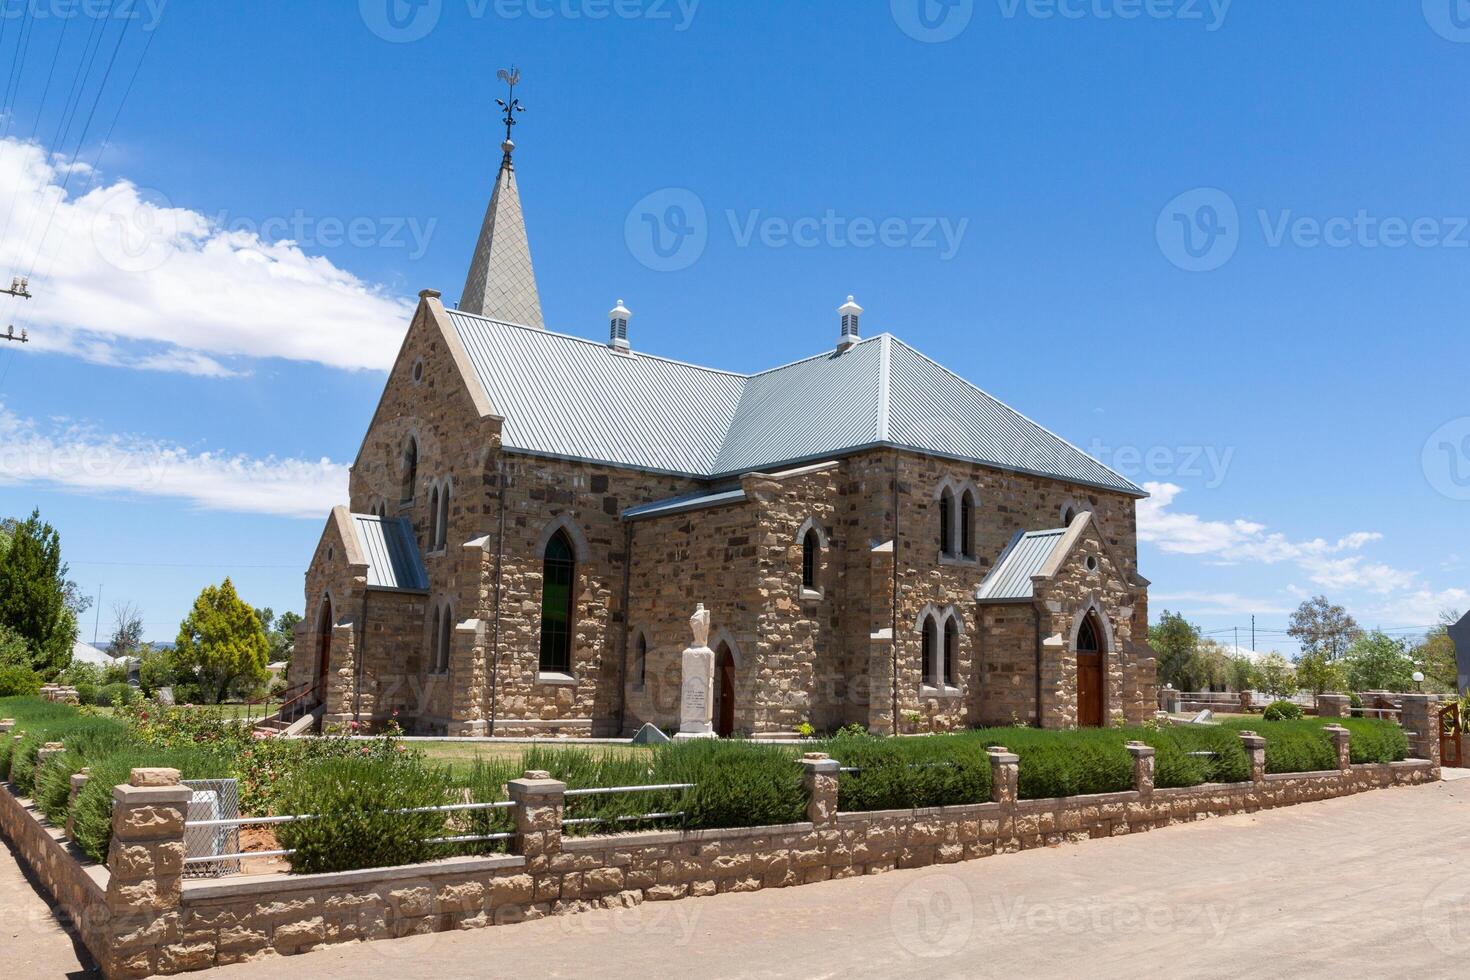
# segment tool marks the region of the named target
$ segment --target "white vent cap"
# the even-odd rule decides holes
[[[633,314],[625,307],[623,299],[618,299],[615,307],[609,312],[610,328],[609,346],[619,350],[628,350],[630,346],[628,339],[628,324]]]

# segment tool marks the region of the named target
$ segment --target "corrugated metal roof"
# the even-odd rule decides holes
[[[503,323],[452,310],[450,321],[459,334],[492,407],[505,418],[503,441],[507,449],[718,479],[833,456],[873,446],[890,445],[1145,496],[1142,490],[1086,454],[888,334],[870,338],[840,355],[834,351],[747,377],[636,353],[618,353],[602,343]]]
[[[555,333],[508,325],[452,310],[449,319],[457,329],[491,405],[505,420],[501,438],[506,449],[633,466],[648,470],[708,476],[730,425],[746,381],[743,377],[640,354],[618,353],[603,344]]]
[[[1022,533],[1014,539],[995,567],[977,590],[976,599],[983,602],[1027,600],[1034,598],[1032,576],[1039,574],[1066,533],[1066,528]]]
[[[622,513],[622,517],[629,520],[662,516],[727,504],[743,502],[746,498],[744,490],[737,488],[712,493],[683,495],[627,509]]]
[[[373,515],[353,514],[352,516],[363,554],[368,563],[367,584],[369,588],[389,590],[423,592],[429,589],[427,573],[420,556],[410,522],[405,518],[383,518]]]

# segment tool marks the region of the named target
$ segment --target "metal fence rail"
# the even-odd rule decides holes
[[[641,792],[658,792],[687,791],[697,787],[695,783],[679,783],[633,786],[570,789],[565,792],[565,797],[586,797]],[[678,811],[657,812],[638,815],[621,815],[609,817],[592,817],[564,818],[561,822],[563,826],[579,826],[603,823],[633,823],[663,819],[675,819],[687,816],[687,811]]]

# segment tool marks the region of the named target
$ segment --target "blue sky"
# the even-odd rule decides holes
[[[300,609],[302,573],[329,503],[345,498],[344,480],[419,288],[457,297],[499,159],[496,68],[523,68],[517,165],[548,326],[600,338],[613,300],[628,301],[635,348],[736,370],[757,370],[829,347],[848,292],[866,307],[865,332],[891,331],[1156,492],[1142,510],[1141,569],[1153,582],[1153,609],[1180,609],[1212,631],[1259,620],[1261,648],[1291,646],[1271,633],[1303,597],[1325,591],[1369,625],[1404,628],[1433,623],[1441,607],[1469,608],[1470,409],[1463,391],[1470,199],[1462,174],[1470,133],[1447,105],[1470,81],[1470,4],[1101,0],[878,0],[862,3],[738,0],[387,0],[125,4],[102,20],[62,0],[5,3],[0,65],[19,66],[0,165],[0,273],[32,273],[33,300],[0,301],[4,317],[36,341],[0,350],[0,512],[40,510],[59,528],[78,583],[103,595],[103,636],[114,599],[141,606],[150,639],[170,639],[198,588],[229,573],[252,603]],[[65,101],[90,35],[99,50],[71,114]]]

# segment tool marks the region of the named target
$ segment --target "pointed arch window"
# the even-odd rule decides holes
[[[817,574],[820,549],[821,545],[819,536],[815,528],[809,528],[804,535],[802,545],[803,553],[802,582],[804,589],[813,590],[817,589]]]
[[[442,486],[439,499],[438,536],[437,547],[444,550],[447,544],[451,494],[452,490],[450,482],[446,480]]]
[[[411,435],[405,447],[402,464],[402,479],[400,501],[407,504],[415,499],[418,463],[418,448],[415,440]]]
[[[954,494],[947,486],[941,493],[939,501],[939,516],[940,520],[939,539],[941,554],[950,556],[953,552],[953,530]]]
[[[1077,652],[1092,653],[1098,653],[1101,649],[1096,625],[1095,614],[1089,613],[1082,623],[1079,629],[1077,643]]]
[[[439,498],[440,492],[436,483],[431,490],[429,514],[430,524],[428,538],[429,545],[427,550],[432,551],[439,549]]]
[[[959,551],[961,556],[965,558],[975,558],[974,541],[974,522],[975,500],[973,492],[967,489],[961,496],[959,506]]]
[[[540,667],[542,672],[570,673],[571,663],[572,600],[575,578],[575,552],[565,530],[558,530],[547,543],[543,558],[543,590],[541,616]]]
[[[937,651],[939,643],[938,634],[939,630],[937,622],[933,616],[928,616],[923,623],[921,652],[923,665],[923,683],[930,687],[937,687],[939,674],[938,668]]]
[[[942,675],[944,683],[948,686],[953,687],[957,686],[959,646],[959,630],[955,619],[952,615],[945,623],[944,631]]]
[[[437,670],[441,673],[447,673],[449,669],[452,639],[453,617],[452,610],[447,604],[443,610],[440,626],[439,647],[439,653],[437,663]]]

